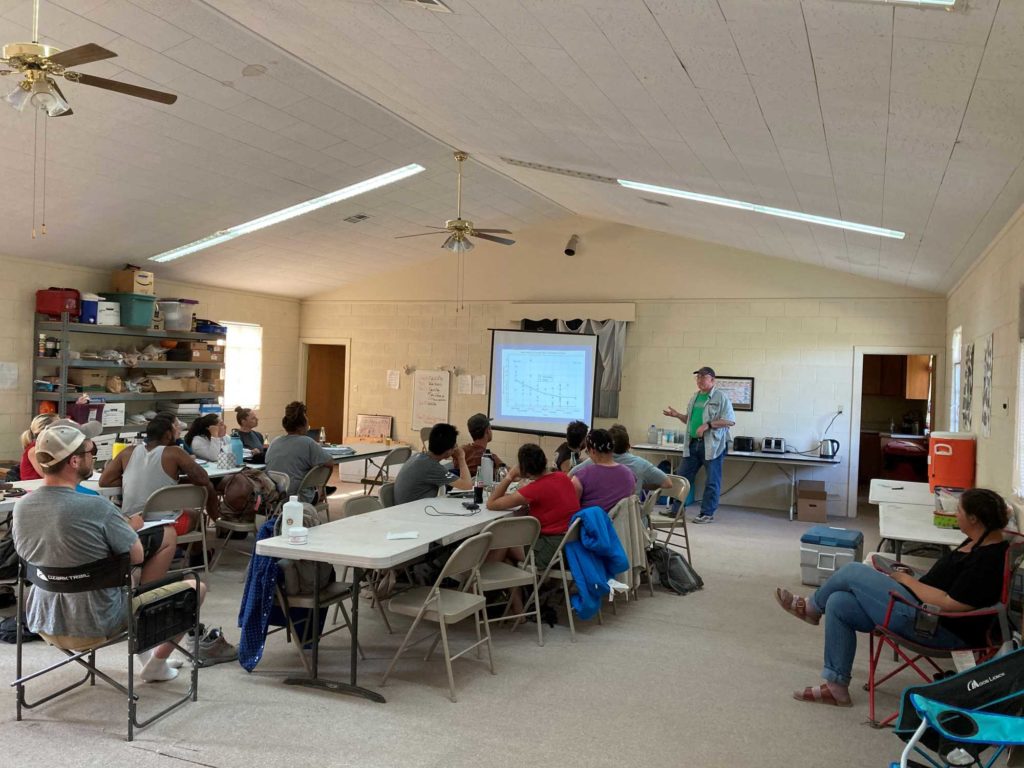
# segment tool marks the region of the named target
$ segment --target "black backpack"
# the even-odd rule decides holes
[[[9,534],[0,540],[0,579],[10,579],[18,575],[19,562],[17,553],[15,550],[12,534]]]
[[[661,542],[656,542],[647,552],[648,563],[654,572],[653,577],[658,579],[662,587],[679,595],[684,595],[703,588],[704,582],[684,557],[678,552],[669,548]]]

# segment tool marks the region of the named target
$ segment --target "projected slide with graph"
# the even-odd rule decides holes
[[[582,419],[587,412],[584,403],[587,354],[585,350],[571,349],[504,349],[502,353],[502,377],[504,384],[502,391],[501,414],[511,417],[535,417],[570,420]]]

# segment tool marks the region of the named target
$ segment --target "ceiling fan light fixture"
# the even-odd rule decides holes
[[[463,252],[467,252],[471,250],[475,247],[474,243],[467,238],[461,238],[449,237],[442,246],[445,248],[456,253]]]
[[[3,99],[16,110],[21,112],[29,102],[32,96],[31,87],[26,80],[17,84]]]
[[[32,106],[46,112],[48,116],[55,117],[69,111],[70,106],[54,87],[52,82],[46,77],[36,79],[32,84],[30,102]]]

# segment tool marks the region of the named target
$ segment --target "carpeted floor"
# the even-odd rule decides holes
[[[546,633],[545,647],[538,647],[534,632],[495,632],[495,677],[471,654],[455,664],[459,703],[448,702],[443,661],[422,662],[422,653],[405,657],[386,687],[378,682],[408,622],[394,617],[395,635],[387,635],[378,616],[364,610],[360,637],[369,658],[360,665],[361,682],[387,696],[386,704],[282,685],[284,676],[302,673],[298,658],[281,633],[270,638],[263,661],[253,675],[230,663],[202,671],[199,700],[139,733],[135,743],[125,743],[124,699],[104,685],[78,691],[14,721],[14,690],[6,688],[0,706],[0,742],[4,766],[168,766],[195,765],[246,768],[287,765],[454,767],[551,763],[594,766],[828,766],[832,768],[885,766],[898,757],[901,742],[889,731],[868,727],[866,694],[855,687],[853,709],[838,709],[795,702],[790,692],[819,681],[822,632],[783,613],[772,599],[776,584],[799,589],[798,541],[807,524],[787,521],[785,514],[723,507],[715,525],[691,527],[695,566],[707,584],[704,591],[681,598],[660,591],[606,613],[604,626],[584,624],[574,645],[564,622]],[[236,620],[245,562],[240,556],[228,556],[210,579],[210,596],[203,610],[204,623],[222,626],[231,641],[238,640]],[[325,642],[322,672],[343,680],[347,671],[347,634],[338,632]],[[164,699],[185,684],[141,685],[143,707]],[[14,680],[14,645],[0,647],[0,680]],[[869,549],[877,538],[877,522],[869,509],[850,526],[864,529]],[[27,646],[28,666],[45,664],[56,652],[37,642]],[[105,652],[107,666],[121,679],[127,672],[119,649]],[[857,659],[855,685],[866,680],[866,638]],[[457,634],[461,641],[472,636],[471,622]],[[895,695],[882,700],[895,707]],[[344,489],[331,503],[341,504]]]

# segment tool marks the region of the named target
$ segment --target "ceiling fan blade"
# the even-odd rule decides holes
[[[476,233],[504,234],[512,234],[512,232],[506,229],[480,229],[474,227],[473,231]]]
[[[117,54],[94,43],[90,43],[60,52],[47,58],[53,63],[65,67],[73,67],[118,56]]]
[[[426,232],[420,233],[409,235],[401,236],[397,236],[393,239],[401,239],[421,236],[428,235],[434,235],[441,234],[438,232]]]
[[[516,244],[514,240],[499,237],[480,232],[479,230],[474,230],[472,235],[478,238],[504,245],[509,245]]]
[[[50,79],[50,83],[55,92],[60,96],[60,98],[67,102],[66,98],[55,81],[51,80]],[[54,116],[57,117],[69,116],[73,114],[73,109],[69,108],[66,112],[61,113]]]
[[[165,104],[172,104],[178,99],[177,95],[159,91],[117,81],[76,72],[67,72],[63,74],[69,81],[117,92],[127,95],[145,99]]]

